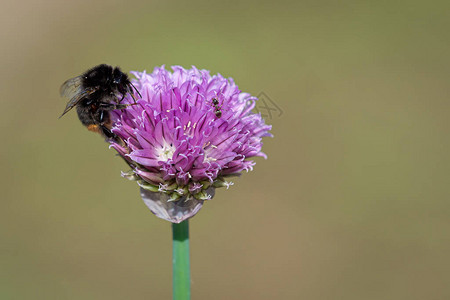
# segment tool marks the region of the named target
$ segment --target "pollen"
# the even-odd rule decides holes
[[[91,124],[87,126],[87,128],[89,131],[99,133],[100,131],[100,129],[98,125],[95,124]]]

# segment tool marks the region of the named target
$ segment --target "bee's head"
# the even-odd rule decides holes
[[[116,67],[113,72],[113,84],[119,85],[123,83],[123,78],[125,74],[118,68]]]

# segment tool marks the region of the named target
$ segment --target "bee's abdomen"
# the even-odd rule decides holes
[[[84,106],[80,104],[77,107],[77,112],[79,119],[84,126],[87,126],[92,124],[96,124],[97,122],[95,121],[93,113],[90,110],[90,106]]]

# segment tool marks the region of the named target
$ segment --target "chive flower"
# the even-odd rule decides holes
[[[141,195],[145,203],[155,215],[173,223],[179,223],[195,215],[201,208],[205,200],[210,200],[218,187],[228,187],[233,184],[227,179],[231,176],[238,176],[244,171],[251,171],[255,163],[250,158],[257,156],[267,157],[261,150],[263,137],[272,135],[268,132],[272,127],[266,124],[259,114],[252,113],[257,98],[241,91],[231,78],[225,78],[219,74],[211,76],[207,70],[185,69],[179,66],[172,66],[173,73],[163,66],[155,68],[151,75],[144,72],[131,72],[136,78],[132,82],[142,96],[136,103],[123,110],[116,110],[111,113],[113,124],[112,131],[120,138],[108,141],[132,169],[121,175],[137,182],[141,188]],[[134,103],[133,99],[128,95],[121,103]]]

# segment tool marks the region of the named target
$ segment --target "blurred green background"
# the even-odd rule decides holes
[[[270,159],[257,159],[256,170],[237,179],[230,190],[221,189],[191,222],[192,284],[193,299],[450,299],[450,232],[449,153],[450,5],[448,1],[229,1],[14,1],[1,2],[1,99],[0,122],[2,138],[1,162],[0,259],[0,299],[171,299],[171,224],[153,216],[140,199],[137,185],[120,177],[126,166],[100,137],[84,129],[73,112],[58,120],[67,102],[58,95],[61,82],[101,62],[121,66],[123,70],[150,70],[162,64],[204,68],[234,79],[241,89],[256,95],[263,91],[283,112],[267,118],[275,138],[265,138],[263,149]]]

